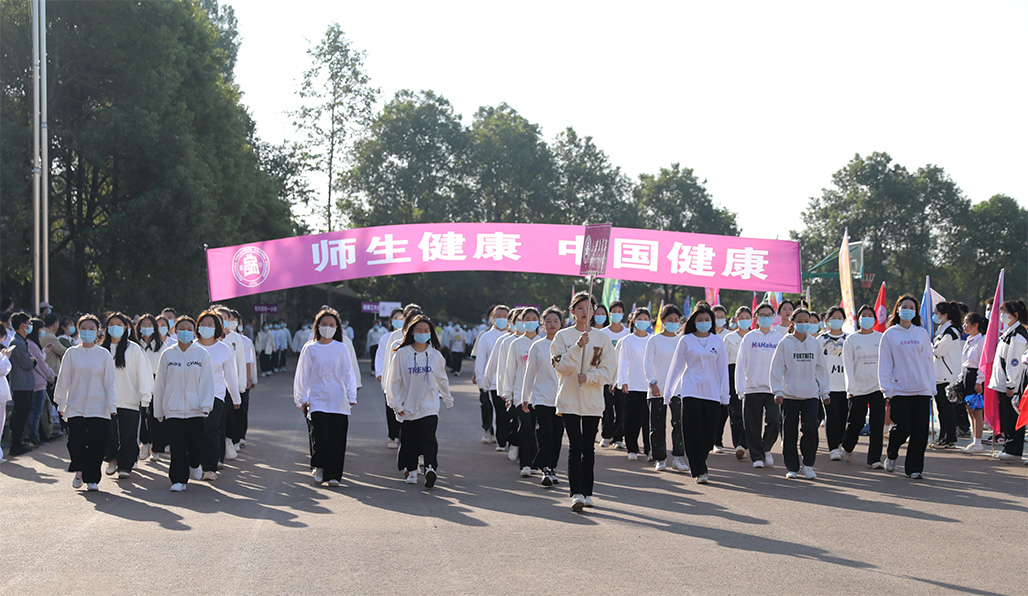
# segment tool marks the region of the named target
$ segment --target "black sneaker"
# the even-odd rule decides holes
[[[425,488],[432,488],[437,480],[437,475],[435,471],[432,466],[427,466],[425,473]]]

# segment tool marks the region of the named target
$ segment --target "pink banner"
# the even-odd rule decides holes
[[[416,224],[363,228],[210,249],[207,253],[210,298],[215,301],[300,286],[377,276],[429,272],[493,270],[579,276],[584,227],[546,224],[455,223],[447,224]],[[730,289],[789,292],[801,291],[800,252],[797,242],[626,228],[612,228],[605,276],[623,280]]]

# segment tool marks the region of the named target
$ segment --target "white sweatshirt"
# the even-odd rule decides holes
[[[846,379],[846,390],[849,395],[858,396],[867,395],[881,390],[878,378],[878,362],[882,332],[873,331],[868,334],[854,333],[847,336],[843,349],[844,370]]]
[[[235,364],[236,376],[239,393],[246,391],[247,380],[248,376],[246,370],[247,355],[241,335],[234,331],[230,331],[226,335],[222,342],[231,349]]]
[[[905,330],[900,323],[887,328],[882,337],[879,354],[879,382],[886,398],[897,396],[932,396],[936,394],[932,345],[926,329],[913,324]]]
[[[514,404],[522,403],[523,399],[522,394],[529,352],[531,347],[539,336],[530,339],[526,336],[517,337],[508,346],[506,364],[503,368],[502,388],[505,394],[510,396]]]
[[[115,367],[109,352],[98,345],[88,348],[79,345],[69,348],[65,354],[55,390],[54,399],[59,411],[67,418],[76,417],[89,417],[110,419],[111,414],[117,411],[117,394],[115,386]]]
[[[213,407],[215,390],[213,366],[209,352],[194,342],[184,352],[179,345],[163,350],[158,367],[153,397],[154,416],[159,420],[170,418],[182,419],[207,416]]]
[[[157,350],[150,349],[149,344],[142,348],[144,354],[149,362],[152,374],[156,375],[156,371],[158,367],[161,353],[166,347],[162,344],[160,344]]]
[[[615,368],[610,379],[604,380],[603,385],[618,386],[617,377],[617,367],[620,351],[619,343],[622,338],[632,334],[630,327],[626,326],[622,326],[622,330],[618,332],[612,331],[610,325],[599,330],[609,336],[614,347],[613,357],[615,362]]]
[[[817,338],[822,347],[825,363],[829,371],[829,387],[831,392],[846,392],[846,379],[845,375],[843,354],[845,341],[847,337],[846,333],[835,336],[828,332],[822,334]]]
[[[522,403],[553,407],[555,406],[558,381],[556,372],[551,364],[550,355],[550,345],[552,341],[543,336],[537,341],[533,342],[529,350],[521,395]]]
[[[496,341],[492,349],[486,369],[485,374],[490,380],[490,390],[497,390],[497,395],[509,400],[511,393],[511,388],[500,388],[500,381],[503,375],[510,343],[517,337],[512,334],[508,335]],[[508,393],[505,394],[503,389],[507,389]]]
[[[718,402],[723,405],[728,405],[730,400],[730,390],[728,380],[728,364],[727,351],[723,339],[712,333],[705,338],[701,338],[692,333],[680,337],[671,361],[665,384],[664,403],[669,404],[672,397],[676,396],[696,398]]]
[[[245,362],[250,365],[249,374],[249,384],[252,386],[257,384],[259,376],[256,363],[256,353],[253,341],[245,335],[240,334],[245,355]]]
[[[0,353],[0,408],[4,408],[6,403],[11,400],[12,396],[8,381],[7,382],[6,376],[10,371],[12,367],[11,363],[8,357]]]
[[[241,404],[241,399],[238,388],[238,379],[236,375],[236,363],[231,348],[219,340],[209,346],[205,346],[198,341],[195,343],[210,353],[214,378],[214,397],[219,400],[224,401],[226,392],[230,395],[233,404]]]
[[[733,331],[723,336],[722,338],[726,345],[729,365],[737,364],[739,350],[743,338],[737,332]]]
[[[141,347],[132,341],[122,337],[122,341],[128,342],[125,353],[125,366],[119,369],[115,364],[115,388],[117,396],[117,407],[138,411],[142,407],[150,406],[152,397],[154,380],[153,371],[148,358]],[[118,344],[111,343],[109,354],[113,362]]]
[[[346,348],[349,354],[352,368],[355,378],[355,385],[358,390],[362,387],[362,377],[360,370],[355,348],[353,342],[347,335],[343,334],[343,344]]]
[[[969,336],[962,347],[961,373],[961,379],[966,373],[966,371],[973,369],[977,370],[975,383],[984,383],[984,371],[980,366],[981,356],[984,345],[984,336],[980,333],[974,336]],[[973,391],[974,387],[967,387],[966,390]]]
[[[963,346],[960,331],[947,320],[937,331],[933,344],[934,366],[936,384],[951,384],[957,382],[960,378],[961,364],[961,354]]]
[[[589,341],[584,348],[576,345],[583,332],[572,327],[559,330],[550,345],[551,364],[555,368],[558,378],[558,388],[556,400],[557,414],[601,417],[605,407],[603,392],[603,385],[611,380],[617,366],[609,336],[601,331],[593,329],[588,331]],[[584,356],[585,362],[584,374],[587,382],[580,385],[578,380]]]
[[[801,342],[794,334],[790,334],[780,342],[774,353],[769,373],[769,384],[775,396],[781,396],[787,399],[804,399],[819,398],[823,400],[829,397],[829,374],[824,357],[822,344],[817,338],[807,334]]]
[[[475,342],[474,349],[477,352],[475,362],[475,377],[479,388],[484,391],[495,390],[495,379],[489,377],[486,373],[486,369],[495,343],[502,337],[508,334],[506,331],[501,331],[494,328],[490,328],[479,336]]]
[[[646,348],[651,336],[647,335],[641,337],[633,333],[622,338],[618,343],[617,387],[621,387],[627,384],[629,391],[638,392],[648,392],[649,386],[645,365]]]
[[[394,334],[399,333],[398,331],[395,331],[383,334],[378,343],[378,348],[376,354],[374,366],[374,372],[376,377],[380,377],[384,382],[385,378],[385,370],[386,364],[390,356],[389,351],[389,347],[394,340],[395,342]]]
[[[417,352],[411,344],[398,349],[394,356],[391,374],[391,388],[387,395],[387,404],[396,414],[397,420],[401,422],[421,419],[429,416],[438,415],[440,397],[448,409],[453,406],[453,399],[451,395],[445,368],[445,360],[439,351],[430,346],[424,352]]]
[[[758,328],[747,333],[740,343],[736,369],[736,390],[738,395],[744,398],[747,393],[772,393],[769,382],[770,365],[775,351],[783,337],[775,328],[771,328],[766,334]]]
[[[644,360],[644,368],[646,379],[648,384],[656,383],[660,392],[660,396],[655,396],[648,392],[647,397],[652,398],[662,397],[671,362],[680,338],[678,335],[668,336],[661,334],[656,334],[648,338]]]
[[[1024,358],[1027,342],[1018,331],[1024,329],[1020,321],[1017,321],[1002,334],[998,342],[991,376],[988,387],[1005,395],[1007,389],[1017,389],[1025,365]]]
[[[297,406],[309,404],[309,411],[349,415],[351,411],[351,405],[356,404],[356,380],[349,351],[342,342],[333,341],[327,345],[315,342],[305,344],[301,349],[294,378],[294,402]]]

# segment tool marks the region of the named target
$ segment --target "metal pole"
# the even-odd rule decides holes
[[[32,48],[33,122],[33,165],[32,169],[33,179],[32,195],[33,217],[32,251],[33,265],[33,301],[32,312],[37,312],[41,300],[40,293],[40,176],[41,171],[40,162],[40,119],[39,106],[40,92],[39,69],[39,0],[30,0],[32,19]]]
[[[47,43],[46,39],[47,27],[45,4],[47,0],[39,0],[39,8],[40,84],[40,107],[41,121],[40,125],[41,151],[41,162],[42,166],[40,179],[41,199],[42,243],[41,247],[42,267],[42,296],[45,301],[50,302],[49,289],[49,236],[50,232],[49,217],[49,179],[50,163],[48,153],[48,132],[47,57]]]
[[[586,302],[589,304],[590,312],[593,312],[592,301],[592,295],[594,276],[589,275],[589,286],[588,292],[589,298]],[[580,374],[584,374],[586,353],[583,347],[583,353],[581,357],[581,363]],[[590,329],[587,329],[586,333],[588,333]]]

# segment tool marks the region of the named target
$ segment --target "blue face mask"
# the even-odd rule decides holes
[[[505,330],[508,325],[508,318],[496,318],[494,321],[495,327],[500,330]]]
[[[859,324],[862,329],[870,329],[874,326],[875,322],[875,317],[859,317]]]
[[[97,330],[81,330],[79,335],[82,342],[87,344],[92,343],[96,341],[97,334]]]
[[[524,323],[518,320],[515,324],[515,331],[518,333],[524,333],[526,329]]]
[[[141,327],[140,330],[140,334],[144,337],[150,337],[154,332],[154,328],[150,327]]]
[[[708,321],[696,321],[696,330],[702,333],[706,333],[710,331],[712,326],[712,322]]]
[[[183,344],[188,344],[192,342],[194,338],[194,332],[189,330],[178,330],[176,333],[177,340]]]
[[[606,321],[608,316],[604,315],[594,315],[594,322],[598,325],[603,325]]]
[[[125,327],[120,325],[108,325],[107,331],[110,336],[115,339],[119,339],[123,336],[125,331]]]
[[[932,319],[933,323],[937,325],[942,323],[941,322],[941,318],[939,314],[934,314],[933,312]]]
[[[416,343],[425,344],[429,342],[431,337],[431,333],[416,333],[412,335]]]
[[[28,329],[26,331],[26,335],[31,334],[34,328],[34,326],[30,324],[28,327]]]
[[[197,332],[201,338],[205,339],[209,339],[214,336],[215,328],[211,327],[205,327],[198,327]]]
[[[749,330],[752,323],[752,319],[740,319],[738,322],[738,327],[744,330]]]
[[[623,319],[623,313],[611,313],[610,316],[611,323],[616,324],[621,323]]]
[[[527,321],[523,323],[527,332],[533,332],[537,331],[540,325],[539,321]]]
[[[845,321],[842,319],[829,319],[829,325],[832,330],[838,330],[842,329]]]
[[[391,323],[392,327],[394,330],[398,330],[402,328],[403,324],[403,320],[401,319],[393,319]]]
[[[772,316],[758,316],[758,323],[761,328],[768,328],[773,325],[774,317]]]
[[[715,323],[716,327],[724,328],[726,324],[726,319],[724,318],[717,318],[716,320],[715,318]]]
[[[635,326],[637,330],[647,331],[650,327],[650,322],[647,320],[640,320],[635,322]]]
[[[67,334],[70,335],[74,335],[76,328],[74,325],[70,325],[67,329]]]
[[[672,333],[676,333],[680,329],[681,323],[679,322],[675,322],[673,323],[665,323],[664,326],[667,331]]]
[[[899,316],[902,321],[911,321],[915,317],[916,313],[914,309],[902,308],[899,311]]]

